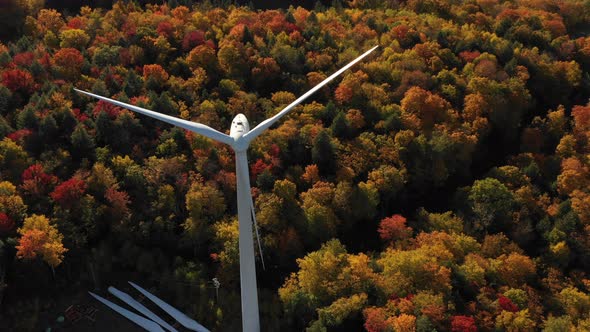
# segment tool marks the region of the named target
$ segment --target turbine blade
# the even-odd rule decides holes
[[[208,332],[210,331],[197,322],[178,310],[141,287],[130,281],[127,282],[148,298],[177,321],[186,328],[190,330],[201,332]]]
[[[88,293],[98,300],[118,313],[122,315],[136,324],[150,332],[165,332],[159,325],[152,321],[148,319],[134,313],[102,297],[91,292]]]
[[[134,105],[128,104],[112,99],[74,88],[75,91],[107,102],[130,110],[142,114],[190,131],[200,134],[217,141],[222,142],[231,146],[233,145],[234,139],[229,136],[218,131],[208,126],[202,124],[189,121],[142,108]]]
[[[272,117],[263,121],[243,136],[248,142],[250,142],[259,135],[272,125],[296,106],[332,80],[351,67],[369,54],[379,46],[375,46],[333,74],[301,96],[278,113]]]
[[[110,293],[138,311],[167,330],[171,332],[178,332],[178,331],[158,316],[139,302],[134,299],[128,294],[117,289],[113,287],[108,288],[109,293]]]
[[[257,241],[263,270],[265,270],[265,266],[263,253],[258,229],[255,211],[252,196],[250,191],[249,174],[247,167],[248,167],[246,163],[237,171],[241,172],[241,177],[245,180],[243,184],[249,191],[249,198],[251,215],[254,226]]]

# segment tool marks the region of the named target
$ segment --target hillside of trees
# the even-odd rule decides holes
[[[277,125],[254,141],[248,153],[252,186],[266,269],[257,261],[261,323],[264,331],[590,331],[590,74],[590,0],[414,0],[400,1],[352,0],[328,6],[260,10],[245,6],[201,4],[141,4],[120,0],[107,9],[84,7],[66,12],[45,8],[42,1],[19,1],[22,17],[19,35],[0,43],[0,326],[16,331],[38,330],[42,313],[61,311],[60,299],[125,280],[137,281],[214,331],[237,331],[241,328],[235,167],[233,150],[222,144],[74,92],[77,88],[206,125],[227,133],[236,113],[245,113],[252,127],[277,112],[345,64],[377,44],[380,48],[283,118]],[[212,277],[220,280],[219,298],[212,287]]]

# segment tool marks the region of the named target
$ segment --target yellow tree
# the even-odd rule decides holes
[[[19,245],[16,246],[17,250],[17,257],[21,259],[33,259],[39,256],[53,269],[62,262],[64,253],[68,250],[62,245],[63,236],[54,225],[50,224],[49,219],[43,215],[33,215],[24,220],[23,226],[17,230],[20,236]]]

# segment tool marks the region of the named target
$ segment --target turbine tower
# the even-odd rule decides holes
[[[237,185],[237,196],[239,231],[239,248],[242,326],[244,332],[258,332],[260,328],[258,304],[254,246],[252,232],[252,222],[256,223],[250,187],[247,152],[250,142],[260,135],[296,106],[325,85],[375,50],[379,46],[375,46],[346,65],[294,101],[274,116],[263,121],[251,130],[247,118],[242,114],[238,114],[232,121],[229,136],[205,125],[181,119],[156,112],[77,89],[75,91],[168,123],[205,136],[212,139],[226,144],[232,147],[235,153]]]

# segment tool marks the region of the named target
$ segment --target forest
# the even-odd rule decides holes
[[[213,331],[241,330],[235,161],[232,149],[209,139],[75,92],[76,88],[209,126],[227,133],[234,115],[244,113],[252,126],[273,115],[341,67],[375,45],[381,47],[282,118],[272,129],[252,142],[248,154],[252,187],[266,270],[257,256],[258,290],[262,331],[552,331],[590,331],[590,0],[353,0],[265,10],[229,1],[116,2],[102,7],[51,8],[39,0],[12,0],[0,5],[1,14],[16,20],[12,30],[4,30],[0,44],[0,331],[40,331],[43,314],[63,312],[62,300],[129,279],[140,283]],[[212,286],[213,277],[220,281],[218,296]]]

